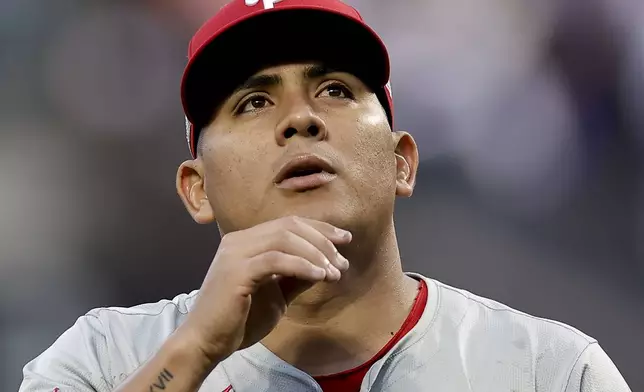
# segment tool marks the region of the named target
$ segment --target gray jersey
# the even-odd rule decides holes
[[[488,391],[625,392],[630,390],[617,369],[595,340],[565,324],[531,316],[498,303],[414,274],[409,274],[427,282],[429,292],[426,308],[417,325],[382,358],[371,367],[362,383],[361,391],[423,391],[428,390],[448,392]],[[109,392],[151,357],[184,319],[194,303],[196,292],[177,296],[172,300],[126,308],[102,308],[93,310],[83,316],[48,349],[25,366],[20,392],[51,392],[59,388],[60,392]],[[235,353],[217,366],[201,387],[201,392],[322,391],[312,377],[278,358],[260,343]]]

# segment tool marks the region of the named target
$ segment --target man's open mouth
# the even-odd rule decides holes
[[[274,181],[279,188],[300,191],[312,189],[319,187],[333,180],[336,176],[335,170],[328,161],[315,155],[304,155],[294,158],[286,163],[279,172]]]

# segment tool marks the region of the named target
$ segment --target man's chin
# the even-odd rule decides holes
[[[279,215],[279,217],[296,216],[316,220],[322,221],[330,223],[340,220],[341,216],[338,212],[338,210],[335,210],[333,206],[328,207],[321,205],[315,206],[309,206],[305,208],[296,206],[290,207],[288,208]]]
[[[295,216],[322,221],[335,225],[340,225],[347,220],[353,220],[350,218],[354,215],[352,212],[353,208],[345,203],[335,200],[324,198],[317,198],[303,202],[300,200],[292,200],[286,205],[284,205],[276,215],[274,219],[289,216]]]

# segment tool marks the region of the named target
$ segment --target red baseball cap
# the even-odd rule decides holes
[[[393,128],[393,103],[390,84],[390,66],[388,52],[380,37],[366,24],[357,10],[339,0],[232,0],[202,26],[192,38],[189,45],[188,58],[181,85],[182,103],[186,118],[186,135],[191,155],[196,158],[196,146],[199,130],[210,123],[215,109],[240,84],[248,77],[265,67],[282,63],[301,61],[320,61],[329,66],[350,72],[359,78],[375,92],[387,114],[389,122]]]

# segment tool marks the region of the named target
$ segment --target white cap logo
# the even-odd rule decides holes
[[[391,86],[391,82],[389,81],[388,81],[385,86],[385,88],[386,88],[388,92],[390,97],[393,99],[393,94]]]
[[[274,4],[279,2],[283,0],[262,0],[264,9],[270,9],[274,8]],[[260,0],[245,0],[245,5],[248,6],[254,6],[258,4]]]
[[[186,139],[190,148],[191,148],[191,142],[190,138],[191,128],[191,124],[186,115],[185,117],[186,135]]]

